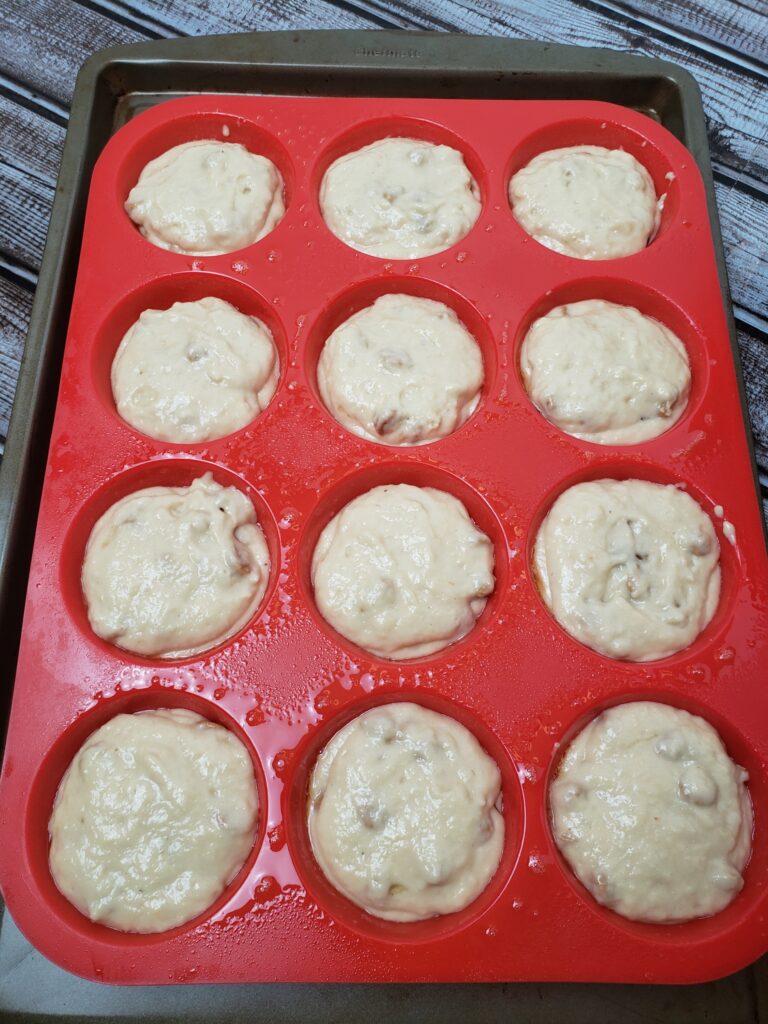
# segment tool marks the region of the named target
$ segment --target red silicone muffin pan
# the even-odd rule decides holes
[[[166,103],[136,117],[107,144],[94,172],[34,551],[2,784],[0,875],[8,906],[21,929],[44,954],[73,973],[110,982],[575,980],[691,982],[733,972],[768,949],[768,687],[768,565],[702,182],[692,157],[671,134],[643,115],[605,103],[199,96]],[[260,830],[248,861],[215,905],[190,924],[153,937],[125,934],[91,923],[59,894],[49,874],[47,824],[60,776],[86,736],[116,713],[154,707],[188,707],[234,730],[251,752],[261,794]],[[641,698],[658,699],[702,715],[719,730],[732,756],[748,769],[755,817],[753,852],[741,894],[713,918],[667,927],[629,922],[596,904],[559,858],[548,824],[547,788],[563,744],[592,716],[614,703]],[[306,787],[313,760],[335,730],[366,708],[390,700],[411,700],[453,716],[473,731],[502,770],[506,841],[500,868],[481,898],[460,913],[406,926],[371,918],[330,888],[313,859],[305,826]],[[641,665],[611,661],[575,642],[550,617],[531,576],[531,548],[538,525],[556,496],[577,480],[632,476],[684,486],[713,518],[721,544],[722,594],[716,617],[690,648],[663,661]],[[251,496],[270,547],[273,571],[262,607],[237,637],[204,655],[173,662],[136,658],[98,639],[89,628],[79,578],[86,539],[97,518],[117,499],[143,486],[185,484],[207,471]],[[323,525],[351,498],[378,484],[404,481],[441,488],[459,497],[496,547],[496,589],[471,634],[435,656],[397,664],[379,660],[341,638],[322,620],[313,601],[309,570],[313,546]],[[322,406],[314,373],[327,333],[346,317],[390,290],[435,298],[451,306],[479,340],[487,373],[479,409],[453,436],[425,446],[404,450],[367,443],[342,429]],[[629,304],[669,325],[687,345],[694,380],[687,412],[668,433],[639,447],[603,448],[563,435],[532,407],[518,373],[518,348],[531,321],[556,305],[591,297]],[[109,386],[110,361],[124,332],[144,309],[216,295],[271,326],[283,367],[278,392],[267,410],[245,429],[214,443],[185,447],[156,442],[130,429],[116,414]],[[316,198],[323,171],[340,154],[393,134],[450,144],[461,151],[482,193],[482,213],[468,236],[441,254],[410,261],[385,261],[351,250],[325,228]],[[122,207],[145,162],[182,141],[212,137],[241,143],[275,161],[285,181],[286,216],[269,236],[236,254],[196,258],[163,251],[144,240]],[[644,251],[622,260],[594,263],[556,255],[529,238],[514,220],[507,198],[508,177],[540,151],[581,143],[625,148],[647,167],[665,201],[658,235]],[[735,543],[722,529],[733,523]]]

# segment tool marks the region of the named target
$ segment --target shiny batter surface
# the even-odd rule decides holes
[[[725,907],[742,888],[742,873],[751,849],[752,811],[746,784],[747,774],[729,758],[716,731],[701,718],[662,704],[642,701],[624,704],[608,710],[591,722],[570,745],[549,794],[554,840],[577,877],[600,903],[628,918],[648,922],[671,923],[714,914]]]
[[[231,252],[252,244],[273,230],[285,214],[282,176],[268,158],[250,152],[241,144],[207,140],[198,140],[175,146],[146,164],[125,203],[126,212],[147,239],[155,245],[174,252],[195,255],[215,255]]]
[[[407,138],[384,138],[339,158],[330,165],[322,180],[319,199],[323,217],[330,230],[347,245],[374,256],[390,259],[420,258],[443,251],[462,239],[470,230],[480,214],[481,206],[479,190],[460,153],[451,147]]]
[[[558,497],[539,529],[534,548],[534,566],[543,598],[560,624],[579,641],[610,657],[639,661],[657,660],[688,647],[711,620],[718,603],[720,588],[719,545],[712,522],[693,498],[673,485],[662,485],[640,480],[599,480],[575,485]]]
[[[501,784],[499,769],[466,728],[449,717],[411,703],[391,703],[365,712],[339,731],[319,756],[310,781],[308,823],[313,852],[326,877],[341,893],[375,917],[407,923],[461,910],[480,895],[497,870],[504,844],[504,821],[497,808]]]
[[[327,524],[318,541],[312,559],[312,579],[317,606],[325,619],[343,636],[379,657],[395,660],[418,657],[437,652],[470,632],[494,587],[494,554],[491,540],[474,525],[461,501],[435,488],[399,484],[376,487],[351,501]]]
[[[147,933],[166,931],[195,918],[215,902],[245,862],[254,842],[258,815],[258,796],[251,758],[242,743],[230,731],[186,710],[172,709],[118,715],[93,733],[74,757],[59,786],[50,822],[50,870],[57,887],[81,912],[95,922],[124,931]]]
[[[348,319],[331,334],[322,350],[317,371],[318,385],[325,404],[340,423],[357,435],[379,443],[402,446],[421,444],[447,436],[464,423],[477,406],[484,373],[480,347],[452,310],[442,303],[406,294],[387,294]]]
[[[645,248],[658,228],[660,210],[653,182],[647,170],[630,154],[622,150],[593,146],[575,146],[546,151],[538,155],[512,177],[509,187],[509,198],[515,218],[526,232],[543,245],[559,253],[580,259],[605,260],[628,256]]]
[[[110,507],[95,524],[88,541],[82,571],[82,584],[90,623],[96,635],[129,651],[152,657],[180,657],[209,649],[238,631],[254,613],[265,593],[269,572],[269,551],[250,499],[234,487],[222,487],[207,473],[186,487],[151,487],[131,493]]]
[[[208,297],[193,302],[178,302],[166,310],[146,310],[125,334],[118,348],[111,369],[112,388],[118,413],[126,422],[148,436],[173,443],[199,443],[223,437],[247,425],[267,406],[276,389],[279,376],[279,361],[271,333],[261,321],[242,313],[220,298]]]
[[[655,437],[670,428],[684,412],[690,389],[691,375],[686,350],[681,340],[662,324],[635,309],[601,300],[588,300],[560,306],[534,322],[522,344],[520,364],[524,382],[533,401],[548,420],[575,437],[595,443],[611,445],[637,444]]]

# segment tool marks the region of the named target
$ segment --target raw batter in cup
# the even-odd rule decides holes
[[[199,443],[220,438],[249,424],[267,405],[275,393],[279,376],[279,361],[271,332],[260,320],[244,314],[220,298],[208,297],[193,302],[177,302],[167,310],[145,310],[124,336],[116,352],[111,371],[112,389],[118,413],[131,426],[154,439],[175,443]]]
[[[322,180],[319,199],[323,218],[334,235],[351,247],[374,256],[389,259],[410,259],[428,256],[445,250],[463,238],[476,222],[481,210],[479,190],[460,153],[451,147],[408,138],[384,138],[339,158],[330,165]]]
[[[509,185],[509,197],[514,216],[526,232],[543,245],[559,253],[580,259],[605,260],[628,256],[645,248],[659,227],[660,209],[653,182],[647,170],[630,154],[622,150],[586,145],[555,149],[539,154],[513,176]]]
[[[406,446],[426,443],[447,436],[463,424],[477,407],[484,374],[480,347],[452,310],[440,302],[405,294],[386,294],[345,321],[327,339],[318,362],[317,381],[323,400],[336,419],[352,433],[378,443]]]
[[[524,340],[520,360],[522,376],[531,399],[547,419],[562,430],[578,438],[598,444],[623,445],[642,443],[666,431],[680,418],[686,406],[690,388],[691,374],[684,343],[662,324],[633,308],[596,299],[561,305],[534,322]]]
[[[659,703],[640,701],[613,707],[593,720],[570,745],[549,793],[553,833],[559,849],[579,880],[601,904],[632,920],[671,924],[713,914],[723,909],[742,888],[742,876],[751,849],[752,809],[746,786],[747,773],[730,759],[716,731],[701,718]]]
[[[91,627],[98,636],[129,651],[149,657],[176,658],[198,653],[219,644],[243,627],[259,606],[266,590],[269,573],[269,552],[251,500],[234,487],[222,487],[207,473],[186,487],[150,487],[132,493],[111,506],[95,524],[88,541],[82,571],[82,585]]]
[[[129,194],[125,204],[126,212],[147,239],[158,247],[178,253],[201,256],[228,253],[249,246],[271,232],[285,214],[282,175],[267,157],[249,152],[243,145],[210,139],[194,141],[175,146],[147,164]]]
[[[49,860],[52,877],[62,894],[92,921],[123,931],[153,933],[172,929],[198,916],[214,903],[241,868],[254,844],[258,814],[258,796],[251,758],[242,743],[229,731],[185,709],[119,714],[89,736],[72,761],[59,786],[49,825],[51,841]]]
[[[501,783],[498,767],[466,728],[449,717],[410,703],[390,703],[365,712],[336,733],[317,760],[310,780],[308,822],[312,849],[323,872],[334,887],[368,913],[390,921],[410,922],[459,911],[475,900],[487,886],[500,863],[504,840],[504,821],[497,808]]]
[[[638,480],[603,480],[575,484],[556,500],[539,529],[534,548],[534,566],[542,596],[558,622],[576,639],[608,657],[639,661],[662,659],[689,646],[709,623],[717,607],[720,590],[719,544],[711,520],[691,496],[674,486]]]
[[[324,527],[312,557],[312,583],[319,612],[342,636],[379,657],[395,660],[418,658],[441,650],[470,632],[494,588],[493,547],[488,537],[475,526],[459,499],[430,487],[414,487],[410,484],[389,484],[370,490],[351,501]]]

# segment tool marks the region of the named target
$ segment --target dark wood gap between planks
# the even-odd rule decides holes
[[[0,277],[21,288],[32,294],[36,292],[38,275],[33,269],[19,264],[14,260],[5,259],[0,252]]]
[[[120,3],[108,3],[103,0],[73,0],[77,5],[99,14],[107,16],[110,20],[121,24],[125,27],[146,33],[148,40],[157,40],[178,35],[173,26],[166,25],[156,19],[141,15],[128,5]]]
[[[746,58],[736,50],[720,44],[715,44],[700,33],[689,31],[684,32],[669,23],[647,15],[641,15],[630,6],[620,0],[613,2],[606,0],[590,0],[591,6],[620,16],[629,21],[637,23],[651,29],[654,34],[666,37],[691,47],[691,45],[720,62],[728,62],[741,69],[745,69],[758,74],[764,73],[768,68],[768,62]],[[733,0],[720,0],[725,4]]]
[[[346,12],[364,16],[371,21],[371,27],[377,27],[392,30],[399,30],[406,27],[396,20],[383,16],[380,14],[364,10],[353,0],[330,0],[333,6]]]
[[[761,202],[768,202],[768,183],[764,184],[747,175],[738,175],[714,161],[712,165],[713,176],[715,181],[744,192]]]
[[[0,94],[15,103],[66,128],[69,120],[69,108],[58,103],[55,99],[40,92],[32,90],[22,82],[6,75],[0,75]]]
[[[728,46],[716,45],[704,35],[694,32],[687,34],[666,22],[640,14],[622,2],[612,3],[607,0],[581,0],[583,7],[598,13],[608,14],[622,19],[628,31],[643,34],[635,29],[650,29],[654,35],[663,37],[678,45],[682,44],[722,63],[728,63],[742,71],[747,70],[759,76],[767,64],[744,57],[742,53]],[[449,32],[454,30],[454,24],[443,19],[418,13],[405,2],[394,0],[391,6],[384,0],[329,0],[336,6],[342,6],[363,15],[381,17],[383,11],[397,11],[401,16],[400,20],[390,21],[387,27],[398,28],[433,29]],[[499,27],[506,27],[502,20],[498,19]],[[464,7],[470,7],[470,3],[465,3]]]

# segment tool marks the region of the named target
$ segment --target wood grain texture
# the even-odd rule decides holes
[[[2,143],[0,158],[3,162],[43,181],[55,183],[58,173],[65,134],[65,128],[37,111],[21,106],[0,93],[0,136]]]
[[[731,51],[736,57],[747,57],[768,66],[768,4],[763,0],[682,0],[618,0],[615,6],[630,15],[647,19],[661,30],[676,30],[684,39],[693,40]]]
[[[22,82],[34,91],[51,98],[65,107],[69,107],[77,73],[84,60],[96,50],[115,45],[146,40],[147,34],[134,30],[76,3],[36,0],[3,0],[0,4],[0,68],[5,76]]]
[[[161,33],[171,35],[196,35],[241,32],[251,30],[268,31],[285,29],[296,30],[321,27],[325,29],[357,29],[374,27],[369,16],[351,11],[324,0],[279,0],[258,0],[251,2],[244,0],[219,0],[215,3],[199,0],[181,4],[176,0],[153,0],[146,2],[136,3],[110,2],[109,8],[117,10],[128,19],[144,19]],[[102,6],[101,0],[95,0],[95,6]]]
[[[768,322],[768,246],[768,201],[735,184],[716,180],[715,187],[724,240],[724,245],[733,300]]]
[[[756,459],[760,467],[768,467],[768,402],[765,398],[768,394],[768,343],[746,324],[740,324],[738,328],[738,338],[746,390],[754,439]]]
[[[35,271],[39,270],[54,191],[65,131],[61,125],[31,110],[13,103],[8,97],[0,95],[0,132],[4,141],[0,158],[0,223],[14,226],[3,238],[3,256]]]
[[[0,276],[0,336],[2,340],[0,347],[0,435],[6,436],[12,403],[20,366],[33,297],[30,291]]]

